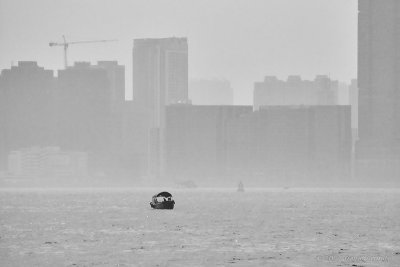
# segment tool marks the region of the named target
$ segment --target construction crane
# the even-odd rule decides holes
[[[65,37],[63,34],[63,41],[65,42],[60,43],[50,42],[49,45],[50,47],[57,46],[63,46],[64,50],[64,65],[66,69],[68,66],[67,56],[67,52],[69,45],[78,44],[94,43],[107,42],[112,42],[117,41],[116,39],[106,40],[99,40],[85,41],[81,41],[67,42]]]

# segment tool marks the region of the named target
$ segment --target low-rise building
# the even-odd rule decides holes
[[[32,147],[30,148],[25,148],[18,150],[11,151],[8,156],[8,172],[11,176],[26,177],[84,177],[88,175],[88,167],[87,169],[88,156],[86,152],[72,151],[63,151],[58,147]]]

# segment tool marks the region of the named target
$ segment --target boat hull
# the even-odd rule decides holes
[[[150,206],[154,209],[173,209],[174,207],[175,202],[173,201],[166,201],[164,202],[160,202],[156,203],[150,202]]]

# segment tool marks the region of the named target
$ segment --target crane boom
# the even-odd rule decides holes
[[[78,44],[97,43],[108,42],[112,42],[117,41],[117,39],[99,40],[80,41],[68,42],[67,43],[66,39],[64,35],[62,36],[64,41],[65,42],[60,43],[54,42],[50,42],[49,45],[50,47],[57,46],[62,46],[64,49],[64,65],[66,69],[68,66],[67,56],[67,52],[69,45]]]
[[[110,42],[117,41],[117,39],[109,39],[105,40],[99,40],[85,41],[81,41],[69,42],[69,44],[76,44],[91,43],[107,42]]]

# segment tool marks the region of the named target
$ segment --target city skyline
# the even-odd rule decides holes
[[[117,5],[111,5],[105,2],[72,2],[39,0],[34,2],[0,0],[0,52],[0,69],[5,69],[19,61],[38,61],[39,65],[55,70],[63,68],[63,52],[61,47],[52,48],[48,46],[48,42],[60,42],[64,33],[69,41],[79,41],[117,38],[118,42],[102,44],[85,44],[69,47],[69,62],[82,61],[117,60],[121,64],[126,66],[126,98],[131,98],[131,49],[135,38],[182,36],[187,37],[189,45],[189,79],[200,78],[222,78],[230,81],[234,92],[234,104],[250,104],[252,100],[253,82],[261,79],[266,75],[275,75],[281,78],[290,75],[300,75],[308,80],[317,75],[329,75],[334,79],[347,82],[356,77],[357,15],[357,1],[340,1],[314,0],[304,1],[300,4],[295,1],[253,1],[251,5],[244,1],[237,1],[233,4],[224,0],[180,3],[176,1],[154,1],[150,3],[143,1],[118,1]],[[94,18],[89,22],[86,18],[93,14]]]
[[[3,70],[0,77],[4,95],[6,132],[3,140],[12,140],[12,125],[19,134],[26,134],[27,138],[17,138],[12,149],[22,148],[20,144],[37,145],[41,142],[75,148],[92,150],[105,160],[106,150],[110,149],[118,154],[126,140],[116,140],[123,136],[129,139],[129,132],[138,138],[131,144],[132,151],[143,163],[143,169],[152,170],[148,174],[157,178],[164,173],[165,140],[167,123],[165,110],[170,105],[186,106],[194,104],[189,97],[189,57],[190,46],[187,37],[171,37],[134,38],[132,49],[132,89],[134,101],[125,101],[124,89],[130,89],[125,80],[125,65],[119,65],[118,61],[98,61],[97,65],[82,61],[61,70],[54,77],[54,71],[46,69],[47,85],[35,75],[37,71],[44,72],[44,68],[35,61],[18,61],[18,66]],[[254,85],[253,111],[257,111],[265,106],[282,106],[282,112],[302,106],[329,106],[352,105],[351,121],[348,114],[338,119],[346,125],[343,129],[352,135],[351,150],[357,156],[356,160],[362,164],[367,160],[358,158],[366,148],[384,152],[397,141],[398,127],[396,119],[397,102],[396,98],[397,80],[395,73],[397,66],[396,46],[397,42],[397,3],[388,1],[383,7],[372,1],[360,1],[359,9],[358,40],[360,91],[361,130],[358,131],[354,92],[356,81],[352,80],[352,96],[349,87],[328,75],[316,75],[313,82],[293,73],[284,81],[268,73],[262,82],[253,81]],[[37,111],[47,106],[54,117],[41,116]],[[27,130],[36,127],[41,123],[49,126],[49,130],[33,131]],[[347,101],[339,100],[339,92],[344,90],[348,93]],[[290,132],[297,126],[288,121],[286,131]],[[31,90],[30,83],[38,88],[43,97]],[[210,101],[202,104],[209,107],[222,105]],[[45,103],[35,110],[36,98]],[[383,138],[379,138],[382,128],[387,129]],[[396,156],[397,147],[392,147],[390,151]],[[64,40],[64,50],[69,46]],[[273,123],[267,120],[258,123]],[[378,68],[370,62],[380,64]],[[309,131],[317,124],[311,124]],[[393,105],[385,105],[390,100]],[[228,146],[225,139],[223,147]],[[19,102],[18,93],[22,98]],[[380,22],[374,24],[374,19]],[[212,118],[205,116],[207,120]],[[224,121],[220,126],[228,122]]]
[[[359,266],[400,266],[399,208],[400,202],[400,0],[34,0],[0,0],[0,256],[0,266]]]

